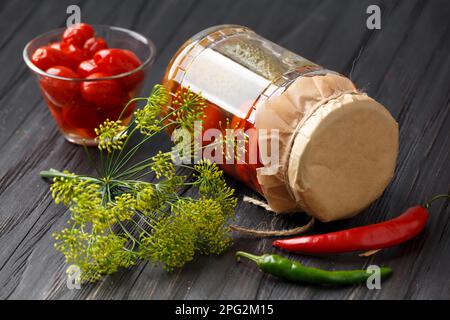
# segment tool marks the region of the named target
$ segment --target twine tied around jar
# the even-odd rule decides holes
[[[315,219],[312,216],[308,223],[302,226],[284,230],[264,230],[248,228],[236,225],[230,225],[230,229],[242,233],[258,237],[263,237],[286,236],[290,236],[299,234],[308,231],[314,224]],[[248,196],[244,196],[243,201],[249,203],[250,203],[263,208],[267,211],[273,212],[269,205],[263,201]]]

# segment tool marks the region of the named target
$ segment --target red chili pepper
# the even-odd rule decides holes
[[[407,241],[419,234],[425,227],[429,216],[428,209],[431,203],[438,198],[449,197],[449,195],[442,195],[432,198],[428,203],[423,206],[417,206],[410,208],[397,218],[380,223],[325,234],[299,237],[274,241],[273,246],[284,249],[289,251],[316,254],[317,253],[336,253],[358,251],[365,251],[385,248],[397,245]]]

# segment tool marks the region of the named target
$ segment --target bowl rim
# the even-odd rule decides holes
[[[61,80],[83,82],[99,81],[119,79],[136,73],[146,68],[154,62],[156,54],[156,47],[152,40],[145,36],[135,31],[120,27],[105,25],[100,25],[90,24],[95,29],[109,29],[119,31],[130,34],[138,40],[146,44],[150,51],[148,58],[138,67],[127,72],[106,77],[89,79],[87,78],[76,78],[64,77],[50,74],[39,68],[32,62],[28,53],[29,47],[37,40],[53,34],[63,33],[66,28],[64,27],[53,29],[35,37],[26,44],[22,53],[23,58],[27,66],[33,71],[41,76]]]

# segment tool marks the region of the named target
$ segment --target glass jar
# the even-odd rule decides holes
[[[248,28],[234,25],[223,25],[209,28],[195,35],[182,46],[171,60],[163,80],[164,85],[173,93],[188,89],[203,96],[207,103],[203,120],[203,131],[213,128],[222,130],[225,134],[226,129],[242,129],[245,133],[245,161],[221,164],[225,171],[265,196],[272,208],[277,212],[304,210],[325,222],[350,216],[361,210],[380,195],[393,175],[397,150],[397,124],[383,107],[356,89],[350,80],[332,71],[326,69],[258,35]],[[354,134],[368,138],[372,129],[380,133],[382,143],[386,142],[390,146],[381,150],[386,154],[373,169],[381,170],[380,175],[374,172],[358,178],[361,171],[369,167],[374,159],[366,159],[364,165],[358,164],[360,157],[351,155],[339,161],[349,160],[356,165],[356,172],[347,184],[344,176],[350,172],[349,168],[339,169],[339,165],[329,166],[334,172],[322,176],[313,169],[328,165],[331,159],[324,159],[319,147],[313,143],[321,141],[320,129],[330,125],[326,121],[333,124],[327,135],[339,136],[341,122],[351,123],[357,121],[364,122]],[[365,147],[350,144],[348,137],[340,137],[340,145],[334,152],[341,155],[348,146],[348,151],[372,156],[376,153]],[[268,141],[279,143],[278,162],[267,164],[261,151],[262,143],[267,148]],[[339,200],[341,192],[355,192],[362,197],[356,201],[354,196]],[[359,190],[369,182],[375,184],[371,190]],[[338,119],[344,112],[348,113],[344,121]],[[328,185],[333,187],[322,192],[321,188]],[[376,123],[384,123],[380,128]],[[336,199],[331,201],[327,197]]]
[[[30,41],[23,50],[23,58],[27,65],[36,77],[39,86],[44,99],[60,131],[68,141],[77,144],[91,146],[97,145],[95,129],[107,119],[116,121],[121,115],[121,120],[125,125],[129,123],[136,105],[131,103],[122,114],[123,109],[131,99],[139,96],[146,75],[153,63],[155,55],[155,48],[153,43],[145,37],[133,31],[117,27],[97,25],[93,27],[97,36],[105,39],[111,48],[127,49],[133,52],[143,62],[140,66],[128,72],[112,76],[92,79],[86,78],[68,78],[46,73],[33,64],[31,58],[36,49],[60,41],[65,28],[56,29],[43,34]],[[81,87],[93,84],[97,87],[115,88],[115,96],[107,95],[96,92],[88,101],[81,93]]]

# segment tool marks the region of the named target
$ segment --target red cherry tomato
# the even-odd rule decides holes
[[[94,60],[103,72],[113,75],[124,73],[135,69],[141,65],[141,62],[137,56],[132,52],[128,50],[122,49],[104,49],[99,51],[94,54]]]
[[[78,65],[77,72],[82,78],[85,78],[91,74],[100,72],[100,70],[98,66],[93,59],[90,59],[88,60],[83,61]]]
[[[108,73],[114,75],[128,72],[133,70],[140,66],[141,62],[139,58],[132,52],[128,50],[120,49],[105,49],[99,51],[94,55],[94,59],[97,64],[102,72]],[[143,81],[144,77],[144,73],[142,70],[134,73],[130,75],[120,79],[120,81],[124,86],[128,90],[133,90],[137,88],[139,84]]]
[[[62,112],[63,108],[57,106],[50,100],[44,95],[44,98],[53,117],[57,123],[59,127],[63,130],[64,130],[65,126],[64,127],[64,122],[62,118]]]
[[[45,47],[41,47],[36,50],[31,57],[31,61],[40,69],[44,71],[54,66],[64,66],[71,67],[73,64],[71,60],[60,51],[50,47],[46,46]]]
[[[76,130],[81,135],[86,135],[89,137],[95,137],[95,130],[104,120],[101,113],[96,110],[96,106],[90,105],[85,103],[85,104],[78,106],[67,108],[62,109],[62,121],[67,129],[72,130]]]
[[[80,99],[80,83],[76,81],[69,80],[65,80],[57,79],[49,77],[42,77],[40,80],[41,88],[45,96],[54,104],[60,107],[64,107],[76,105]],[[73,71],[69,68],[64,66],[55,66],[46,70],[46,73],[62,77],[71,78],[79,78],[78,74]]]
[[[80,48],[83,48],[84,43],[90,38],[94,36],[94,32],[93,28],[89,25],[84,23],[79,23],[81,24],[76,24],[69,27],[64,31],[62,39],[64,43],[72,44]]]
[[[133,90],[137,89],[144,79],[144,73],[141,69],[140,71],[135,72],[129,76],[123,77],[119,79],[126,89],[127,90]]]
[[[105,112],[107,118],[111,120],[118,120],[120,115],[122,115],[121,120],[125,120],[125,119],[129,118],[134,111],[135,109],[136,105],[134,102],[128,106],[126,110],[122,113],[124,105],[123,107],[107,110]]]
[[[62,42],[57,42],[52,44],[51,43],[50,47],[57,50],[61,52],[61,54],[66,56],[68,58],[67,59],[71,60],[71,66],[74,70],[83,59],[84,57],[84,51],[75,46],[74,45]]]
[[[81,90],[83,98],[87,101],[92,103],[105,110],[117,108],[124,105],[126,102],[127,95],[120,84],[117,80],[100,80],[98,81],[83,82]],[[103,73],[93,73],[86,78],[91,79],[102,78],[110,76],[109,74]]]
[[[123,54],[127,55],[129,57],[130,61],[134,61],[134,63],[136,66],[137,67],[141,65],[142,63],[142,62],[136,54],[129,50],[123,49],[121,49]]]
[[[99,38],[92,37],[87,40],[84,44],[83,49],[85,53],[85,57],[90,58],[92,58],[94,54],[98,51],[109,48],[106,42],[103,38],[99,37]]]

